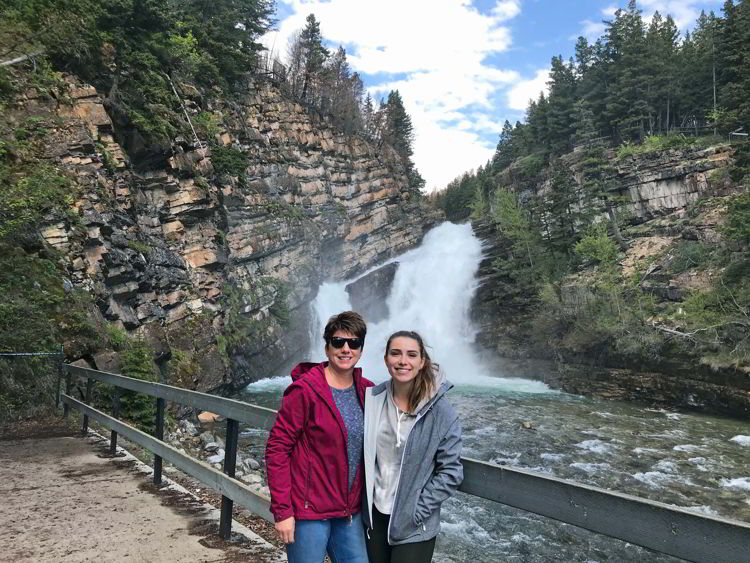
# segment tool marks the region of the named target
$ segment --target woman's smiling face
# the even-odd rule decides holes
[[[362,347],[352,350],[346,342],[341,348],[334,348],[331,344],[326,344],[325,348],[325,352],[331,367],[338,372],[344,372],[352,370],[361,357],[362,351]],[[350,339],[357,337],[346,331],[338,330],[331,336]]]
[[[407,384],[413,381],[425,363],[425,359],[421,353],[419,344],[417,340],[404,336],[393,338],[385,355],[385,362],[390,375],[395,380],[403,384]]]

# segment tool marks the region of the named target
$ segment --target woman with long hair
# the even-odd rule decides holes
[[[455,492],[463,478],[463,469],[460,461],[461,431],[457,413],[444,395],[452,386],[431,361],[420,334],[412,331],[398,331],[388,338],[384,359],[391,379],[365,391],[364,443],[365,487],[363,514],[367,535],[367,547],[370,563],[427,563],[431,561],[440,524],[440,505]]]
[[[373,384],[362,376],[361,369],[355,367],[361,356],[366,333],[366,324],[358,313],[347,311],[330,318],[324,331],[326,363],[300,363],[292,372],[293,383],[286,389],[266,446],[266,467],[271,499],[271,510],[280,539],[287,545],[287,556],[290,563],[322,562],[327,551],[333,563],[368,563],[360,512],[364,477],[362,468],[363,412],[365,389]]]

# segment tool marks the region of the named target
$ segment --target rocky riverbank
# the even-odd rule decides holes
[[[165,433],[165,441],[190,456],[208,463],[216,469],[222,470],[225,456],[225,443],[218,430],[215,423],[223,422],[220,417],[215,417],[212,422],[204,424],[200,423],[196,424],[187,418],[180,420],[173,431]],[[265,496],[269,496],[269,490],[265,483],[264,459],[256,459],[238,450],[236,460],[235,477],[257,492]]]

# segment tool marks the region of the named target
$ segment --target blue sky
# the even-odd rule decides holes
[[[626,0],[384,0],[374,3],[363,0],[277,0],[277,29],[264,37],[264,43],[284,62],[290,34],[303,27],[307,14],[314,13],[321,24],[321,31],[329,47],[345,46],[351,67],[361,75],[366,87],[376,100],[385,97],[390,89],[399,89],[415,127],[414,161],[427,182],[426,191],[442,188],[455,177],[486,162],[492,155],[504,120],[522,120],[527,101],[545,88],[550,59],[554,55],[573,56],[575,39],[581,34],[593,41],[603,33],[602,19],[610,19],[616,9],[628,5]],[[691,28],[702,9],[720,12],[722,0],[640,0],[638,4],[647,19],[656,11],[673,16],[682,31]]]

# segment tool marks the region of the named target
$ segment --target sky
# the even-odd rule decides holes
[[[582,34],[592,41],[603,34],[603,20],[611,19],[616,9],[627,6],[627,0],[382,0],[376,3],[366,0],[276,0],[276,28],[263,38],[264,44],[284,62],[290,35],[303,28],[308,14],[314,13],[319,22],[326,46],[332,49],[344,46],[351,68],[360,74],[367,90],[376,101],[385,98],[390,90],[398,89],[415,128],[414,162],[425,180],[427,192],[443,188],[453,179],[487,162],[493,155],[503,123],[507,118],[512,123],[523,119],[528,100],[545,91],[550,61],[553,56],[573,57],[576,38]],[[692,28],[701,10],[721,12],[722,0],[639,0],[638,5],[647,20],[657,9],[662,15],[671,14],[683,32]]]

